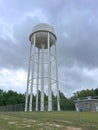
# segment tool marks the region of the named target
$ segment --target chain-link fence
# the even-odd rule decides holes
[[[16,105],[12,105],[0,106],[0,111],[9,111],[7,112],[14,111],[24,111],[25,104],[14,104]]]
[[[25,103],[22,103],[20,104],[8,105],[4,106],[0,106],[0,111],[10,111],[8,112],[13,111],[24,111],[25,109]],[[61,110],[75,110],[75,106],[73,101],[69,102],[67,100],[63,99],[61,101],[60,99],[60,104]],[[53,100],[52,103],[52,109],[53,111],[57,111],[57,100]],[[44,104],[44,111],[48,111],[48,101],[45,101]],[[33,102],[32,105],[32,111],[36,111],[36,102]],[[42,102],[38,102],[38,111],[40,111],[41,103]],[[29,111],[29,103],[28,106],[27,111]]]

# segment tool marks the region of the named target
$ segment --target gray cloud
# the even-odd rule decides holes
[[[97,38],[98,30],[98,9],[97,4],[98,6],[98,1],[96,0],[73,0],[75,1],[71,0],[70,1],[66,0],[57,0],[59,1],[53,0],[47,1],[43,0],[41,1],[35,0],[37,1],[28,0],[30,1],[22,0],[13,1],[10,1],[5,3],[4,0],[1,4],[0,7],[0,28],[3,27],[0,31],[1,35],[0,36],[0,69],[6,68],[9,69],[14,68],[12,69],[17,69],[17,70],[21,68],[26,69],[28,65],[29,49],[29,40],[28,38],[32,30],[32,27],[41,22],[48,22],[48,23],[53,25],[55,29],[57,35],[58,41],[57,40],[58,60],[59,68],[60,86],[61,90],[71,94],[74,90],[78,90],[78,88],[89,87],[96,87],[97,85],[97,79],[95,80],[92,78],[95,76],[94,74],[89,76],[88,74],[92,69],[92,71],[96,69],[98,65],[98,57],[97,59],[98,51],[98,36]],[[86,70],[88,71],[84,71],[84,67]],[[76,68],[73,67],[76,66]]]
[[[21,23],[14,25],[13,30],[13,34],[12,34],[14,38],[14,40],[12,40],[9,36],[9,35],[5,38],[0,38],[1,43],[0,46],[1,58],[0,63],[1,67],[12,68],[19,68],[26,67],[26,61],[28,61],[29,53],[29,48],[30,44],[29,40],[29,36],[32,30],[32,27],[37,23],[39,23],[39,19],[34,17],[34,19],[30,18],[32,17],[27,16]]]

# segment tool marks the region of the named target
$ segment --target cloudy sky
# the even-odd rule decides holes
[[[58,39],[57,44],[58,58],[59,80],[59,84],[60,90],[64,92],[65,96],[69,97],[75,92],[83,89],[87,89],[96,88],[98,84],[98,0],[34,0],[0,0],[0,89],[6,90],[6,91],[10,89],[18,92],[25,93],[26,89],[26,81],[28,64],[29,48],[30,43],[28,37],[32,30],[33,26],[34,26],[40,23],[47,23],[53,25]]]

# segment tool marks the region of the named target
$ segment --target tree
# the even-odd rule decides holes
[[[98,96],[98,86],[95,90],[95,95]]]
[[[23,103],[25,102],[25,95],[23,94],[18,94],[18,93],[11,90],[8,91],[8,92],[1,90],[0,91],[0,106],[11,105]]]
[[[3,104],[3,90],[0,89],[0,106],[4,105]]]

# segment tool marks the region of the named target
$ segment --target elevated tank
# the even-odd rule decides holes
[[[54,44],[55,44],[57,38],[56,37],[56,33],[55,35],[54,28],[53,27],[45,23],[41,23],[43,24],[39,24],[33,28],[32,32],[29,37],[30,42],[33,44],[34,38],[34,33],[36,36],[36,45],[35,46],[40,49],[42,49],[43,44],[44,45],[44,49],[47,49],[48,48],[48,44],[47,40],[48,42],[47,38],[48,32],[49,34],[50,47]]]
[[[60,111],[60,105],[59,90],[58,73],[57,57],[56,48],[56,40],[57,40],[55,32],[53,27],[45,23],[41,23],[33,28],[32,32],[29,37],[30,43],[30,53],[28,70],[27,85],[26,95],[25,104],[25,111],[28,111],[28,107],[30,112],[31,111],[34,109],[38,112],[40,107],[40,111],[46,111],[46,109],[49,111],[51,111],[53,110],[52,93],[52,89],[55,88],[56,88],[57,92],[57,110]],[[48,102],[47,100],[48,105],[47,108],[45,106],[45,102],[44,97],[45,89],[49,90],[48,91]],[[32,106],[33,104],[33,95],[35,92],[36,90],[36,107]],[[41,92],[40,95],[39,95],[39,88]],[[40,96],[40,105],[39,102],[39,97]]]

